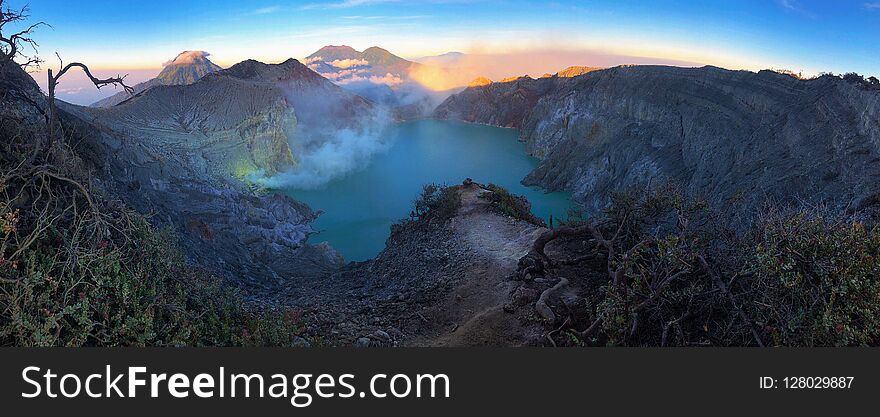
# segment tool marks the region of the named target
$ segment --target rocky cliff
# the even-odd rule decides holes
[[[172,225],[181,232],[189,254],[200,265],[225,274],[239,282],[261,287],[269,287],[288,279],[321,275],[338,267],[339,259],[330,247],[309,245],[305,241],[313,231],[309,223],[317,216],[306,206],[286,197],[255,192],[246,183],[235,179],[257,172],[270,174],[297,163],[288,143],[291,136],[309,134],[335,115],[334,127],[357,127],[361,120],[373,117],[373,106],[368,101],[346,92],[293,59],[280,64],[266,64],[255,61],[245,61],[228,69],[210,74],[190,85],[164,85],[154,87],[119,105],[107,108],[82,107],[61,103],[68,129],[76,129],[95,148],[92,155],[104,185],[129,205],[145,213],[156,213],[155,222]]]
[[[523,182],[555,190],[569,190],[591,210],[603,207],[612,191],[670,179],[680,184],[689,192],[722,206],[737,203],[744,211],[770,199],[788,203],[799,201],[823,201],[851,209],[863,209],[878,201],[880,169],[880,94],[830,75],[807,81],[772,72],[731,71],[712,67],[686,68],[655,66],[632,66],[593,71],[569,78],[556,76],[538,79],[520,78],[510,82],[474,86],[448,99],[435,110],[434,116],[521,129],[521,137],[530,153],[543,161]]]

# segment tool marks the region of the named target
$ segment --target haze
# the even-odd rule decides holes
[[[880,3],[862,0],[838,1],[786,0],[706,1],[685,0],[633,1],[560,1],[554,2],[454,0],[419,1],[371,0],[339,0],[308,2],[267,0],[261,3],[220,0],[207,5],[203,2],[162,0],[124,4],[104,0],[83,2],[49,0],[31,3],[32,15],[53,25],[39,33],[40,55],[51,65],[57,65],[56,50],[67,60],[85,61],[99,74],[129,73],[129,81],[137,82],[152,78],[164,63],[182,50],[209,50],[215,63],[225,67],[248,58],[277,63],[289,57],[302,58],[325,45],[349,45],[359,50],[378,45],[411,61],[456,50],[470,55],[467,77],[478,71],[490,78],[515,75],[553,73],[569,65],[604,66],[628,64],[714,65],[732,69],[783,68],[811,75],[823,72],[877,74],[880,63],[876,39],[880,38]],[[79,74],[66,80],[59,92],[61,99],[84,105],[114,92],[90,89]],[[34,73],[35,79],[44,83],[45,73]]]

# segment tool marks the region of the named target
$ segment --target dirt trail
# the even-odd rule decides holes
[[[486,191],[475,184],[461,188],[460,194],[462,203],[458,216],[452,219],[450,226],[454,232],[454,237],[459,244],[474,254],[474,263],[451,292],[428,310],[425,316],[434,325],[422,336],[412,340],[410,344],[444,346],[502,345],[520,345],[540,334],[541,330],[536,324],[523,323],[516,316],[504,312],[503,307],[508,302],[511,290],[516,286],[508,278],[515,269],[519,259],[527,253],[533,241],[543,229],[524,222],[497,215],[488,211],[489,201],[479,196]]]

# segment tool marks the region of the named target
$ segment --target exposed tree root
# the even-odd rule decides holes
[[[555,323],[556,319],[556,315],[547,303],[550,296],[557,291],[569,284],[569,280],[565,278],[561,278],[554,286],[543,291],[535,305],[535,308],[539,315],[550,323]]]

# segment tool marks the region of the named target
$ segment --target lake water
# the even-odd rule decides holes
[[[526,196],[531,203],[533,212],[546,221],[551,214],[555,217],[564,218],[571,204],[569,193],[545,193],[541,189],[523,186],[519,181],[538,165],[538,160],[527,155],[516,130],[448,121],[423,120],[397,124],[388,128],[384,133],[392,145],[386,152],[375,155],[367,167],[345,177],[330,182],[320,189],[310,190],[287,189],[282,191],[324,213],[312,224],[319,232],[308,240],[313,243],[327,241],[348,261],[362,261],[376,256],[383,249],[392,224],[409,215],[413,202],[425,183],[456,185],[468,177],[480,183],[493,183],[503,186],[513,193]]]

